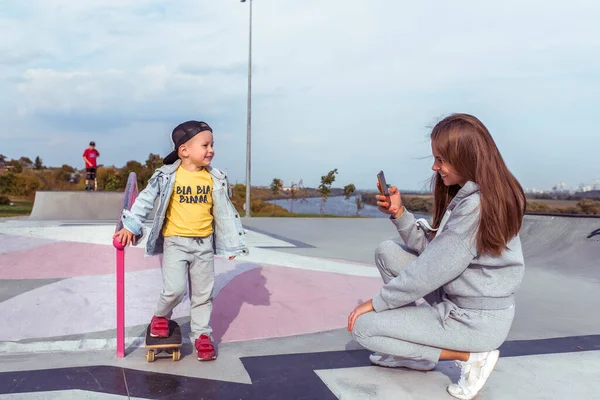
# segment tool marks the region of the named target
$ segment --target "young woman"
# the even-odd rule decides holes
[[[389,215],[404,244],[388,241],[381,243],[375,251],[376,264],[385,284],[374,298],[357,307],[349,316],[348,328],[361,346],[376,352],[369,357],[374,364],[389,367],[404,367],[419,370],[432,370],[439,360],[456,360],[462,371],[458,383],[447,386],[448,393],[459,399],[473,399],[482,388],[495,367],[499,357],[498,347],[505,341],[511,327],[515,312],[514,294],[520,285],[524,271],[524,262],[519,235],[526,204],[525,196],[521,186],[508,169],[487,128],[474,115],[454,114],[440,121],[430,134],[434,163],[434,195],[433,228],[423,219],[417,220],[403,206],[400,193],[396,187],[391,188],[388,196],[377,196],[379,210]],[[422,298],[426,301],[418,306],[414,302]]]

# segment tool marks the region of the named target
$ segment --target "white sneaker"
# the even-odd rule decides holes
[[[499,351],[495,350],[487,353],[479,353],[481,358],[480,361],[470,362],[466,362],[456,361],[456,364],[461,367],[461,377],[457,384],[452,384],[447,387],[448,393],[454,397],[459,399],[468,400],[474,398],[483,387],[494,369],[499,358]]]
[[[372,353],[369,358],[371,362],[377,365],[393,368],[397,368],[402,367],[422,371],[429,371],[434,369],[436,364],[428,360],[416,360],[394,356],[382,353]]]

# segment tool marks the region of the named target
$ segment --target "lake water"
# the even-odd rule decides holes
[[[344,196],[338,196],[334,197],[329,197],[324,206],[324,214],[340,216],[356,216],[356,208],[355,197],[353,196],[346,200]],[[298,199],[293,202],[293,211],[291,205],[292,201],[287,199],[271,200],[267,202],[274,203],[286,209],[295,213],[310,214],[319,214],[320,210],[321,198],[308,198],[303,200]],[[364,217],[389,218],[389,216],[379,211],[377,207],[365,204],[363,209],[360,210],[359,215]],[[423,214],[415,214],[415,218],[426,218],[430,221],[431,217]]]

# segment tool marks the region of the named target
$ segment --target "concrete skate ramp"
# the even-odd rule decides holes
[[[571,276],[577,276],[589,281],[600,282],[600,216],[567,216],[545,215],[525,215],[521,233],[522,244],[527,265],[533,265],[548,270],[548,269]]]
[[[120,192],[96,192],[74,191],[37,191],[32,211],[29,218],[30,220],[76,221],[117,221],[122,207],[124,193]],[[153,219],[154,213],[152,212],[149,219]]]

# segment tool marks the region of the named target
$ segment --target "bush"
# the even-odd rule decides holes
[[[10,172],[0,176],[0,194],[19,196],[32,196],[36,191],[42,187],[42,183],[38,177],[34,175],[24,174],[15,174]]]
[[[0,195],[0,206],[3,206],[10,205],[10,199],[6,196],[4,196]]]
[[[97,170],[96,176],[98,187],[105,191],[119,191],[121,188],[121,179],[118,171],[113,167],[99,167]]]
[[[407,210],[412,212],[423,213],[433,213],[433,197],[415,196],[403,196],[402,201]]]
[[[16,195],[18,190],[18,182],[17,175],[12,172],[7,172],[7,173],[0,175],[0,194],[11,194]]]
[[[38,177],[34,175],[25,174],[21,174],[20,179],[20,190],[18,195],[29,197],[33,196],[38,189],[39,191],[42,187],[42,183]]]
[[[106,191],[110,191],[114,192],[122,190],[121,189],[122,183],[120,177],[117,175],[109,175],[107,179],[104,184],[104,190]],[[139,187],[137,191],[140,191]]]
[[[585,199],[578,202],[576,208],[576,212],[579,214],[585,214],[600,215],[600,201],[594,200]]]
[[[547,204],[542,202],[530,201],[531,202],[527,202],[526,208],[526,212],[549,213],[551,211],[550,207]]]
[[[75,171],[75,169],[73,167],[66,164],[63,164],[61,168],[62,170],[67,172],[70,173],[74,173]]]

